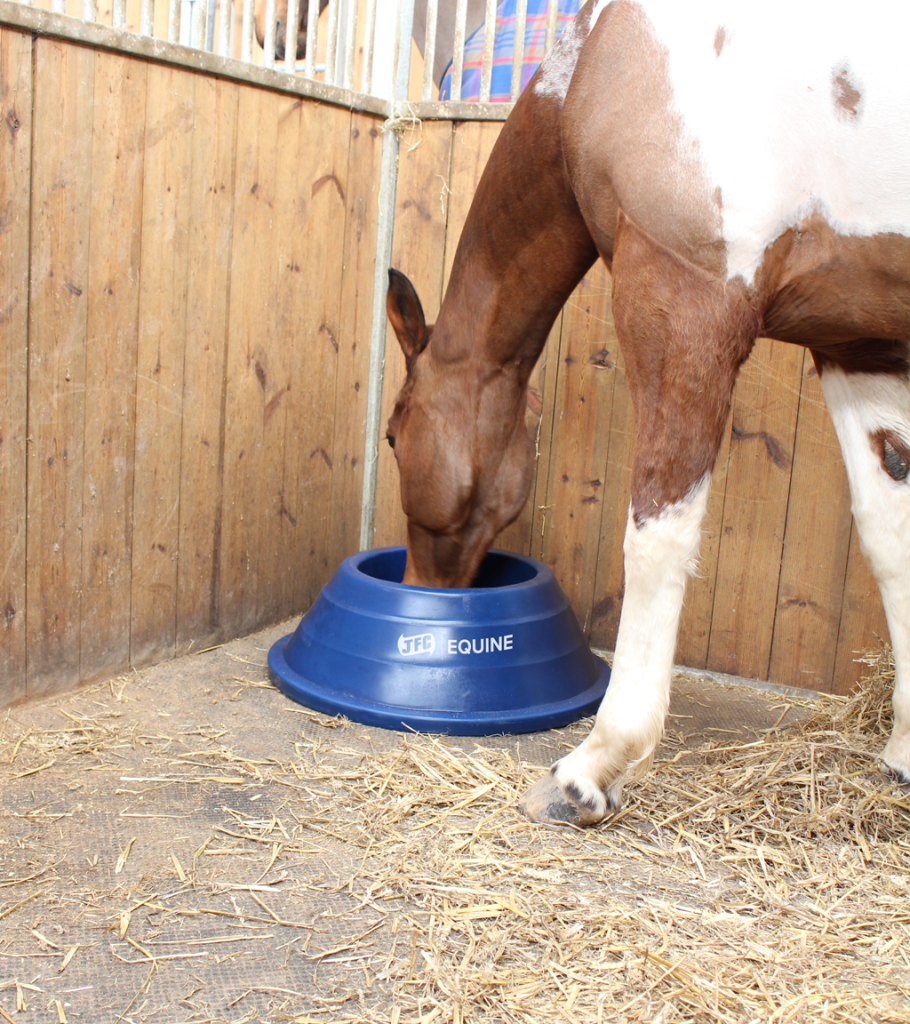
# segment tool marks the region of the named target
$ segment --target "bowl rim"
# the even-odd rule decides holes
[[[341,568],[346,569],[355,578],[361,581],[368,580],[370,586],[396,593],[404,592],[417,594],[448,595],[459,597],[470,595],[476,600],[481,594],[502,594],[544,585],[554,578],[552,571],[548,566],[528,556],[497,548],[489,548],[484,557],[492,554],[513,559],[531,567],[535,570],[535,575],[527,580],[495,587],[437,588],[407,584],[386,580],[371,576],[360,569],[360,563],[368,557],[397,552],[406,551],[406,545],[393,545],[384,547],[366,549],[350,556],[343,561]]]

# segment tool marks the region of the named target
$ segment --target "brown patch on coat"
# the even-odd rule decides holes
[[[882,374],[893,375],[905,378],[910,374],[910,346],[906,341],[871,338],[858,338],[853,340],[830,344],[823,349],[815,348],[810,349],[820,377],[828,365],[837,366],[846,373]]]
[[[723,49],[726,41],[726,32],[724,26],[719,26],[716,32],[714,40],[714,50],[717,57],[721,55]]]
[[[820,374],[826,363],[836,364],[848,372],[881,372],[906,374],[910,368],[906,339],[910,339],[910,239],[892,232],[864,237],[840,235],[817,213],[781,235],[766,251],[756,276],[753,293],[762,313],[761,333],[767,337],[809,346]]]
[[[862,94],[851,75],[849,67],[844,64],[832,68],[831,79],[832,96],[835,106],[835,112],[840,120],[851,122],[857,120],[861,112],[862,100]]]
[[[714,183],[707,178],[696,141],[689,136],[675,103],[669,76],[669,56],[640,7],[625,0],[616,0],[602,14],[582,49],[562,110],[562,134],[570,180],[588,227],[605,259],[610,260],[618,208],[660,244],[715,275],[726,274],[726,250],[722,235],[722,212]]]
[[[880,429],[870,435],[871,446],[880,459],[883,470],[896,482],[904,482],[910,473],[910,447],[905,439],[892,430]]]
[[[635,432],[631,489],[633,514],[637,525],[659,514],[665,506],[682,500],[713,467],[727,420],[734,381],[758,334],[759,317],[739,279],[727,284],[687,262],[654,241],[625,215],[620,213],[614,254],[613,313],[635,411]]]

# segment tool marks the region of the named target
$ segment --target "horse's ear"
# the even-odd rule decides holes
[[[388,317],[404,352],[409,372],[417,357],[424,349],[429,339],[429,333],[420,301],[412,284],[405,275],[394,269],[388,269],[389,285],[386,304]]]

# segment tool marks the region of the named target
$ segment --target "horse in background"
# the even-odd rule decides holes
[[[438,6],[433,81],[439,83],[448,64],[452,58],[455,34],[455,0],[442,0]],[[277,60],[285,60],[287,29],[287,0],[276,0],[275,10],[276,18],[275,56]],[[427,16],[427,0],[416,0],[414,10],[413,37],[422,57],[425,51]],[[305,57],[308,22],[308,0],[300,0],[299,7],[296,57],[301,60]],[[485,0],[467,0],[466,37],[484,22],[485,11]],[[255,32],[260,46],[264,46],[265,34],[266,0],[259,0],[255,13]],[[329,0],[319,0],[319,14],[328,6]]]

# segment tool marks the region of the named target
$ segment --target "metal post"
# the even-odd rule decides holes
[[[336,84],[336,54],[337,50],[340,0],[330,0],[329,5],[325,67],[324,80],[326,84]]]
[[[181,34],[181,23],[182,5],[181,0],[169,0],[168,27],[168,42],[173,43],[179,43]],[[96,4],[97,0],[93,0]]]
[[[248,63],[252,62],[253,9],[253,0],[243,0],[241,38],[241,48],[240,59]]]
[[[308,0],[308,17],[307,38],[305,54],[305,68],[304,73],[306,78],[313,79],[315,74],[315,57],[317,50],[319,10],[319,0]]]
[[[458,0],[456,5],[454,47],[452,66],[450,100],[457,102],[461,100],[466,26],[467,0]]]
[[[299,4],[302,0],[288,0],[287,4],[284,70],[290,74],[296,74],[298,23],[299,25]]]
[[[263,65],[270,68],[274,68],[275,62],[276,13],[276,4],[275,0],[267,0],[266,4],[263,49]]]
[[[517,0],[514,42],[510,92],[510,96],[512,103],[516,101],[521,91],[521,84],[523,73],[527,8],[527,0]]]
[[[219,55],[226,57],[231,55],[231,32],[233,21],[233,5],[232,0],[219,0],[219,45],[218,49]]]
[[[548,0],[545,40],[545,54],[550,52],[555,43],[558,15],[558,0]]]
[[[141,4],[140,31],[143,36],[152,36],[154,33],[154,0],[142,0]]]
[[[491,84],[496,22],[496,0],[486,0],[486,6],[484,40],[481,71],[480,102],[490,102]]]
[[[342,85],[346,89],[353,89],[353,75],[356,51],[358,4],[355,0],[347,0],[348,6],[345,28],[346,39],[345,52],[346,52]]]
[[[368,392],[365,431],[364,466],[361,515],[360,550],[372,547],[374,534],[376,481],[383,381],[385,340],[387,335],[385,303],[392,249],[397,178],[398,150],[398,133],[387,128],[383,133],[376,250],[373,291]],[[409,74],[414,0],[401,0],[398,37],[399,43],[392,99],[393,116],[396,104],[407,97]]]
[[[434,90],[433,73],[435,58],[435,49],[438,18],[438,0],[427,0],[427,13],[424,58],[424,71],[421,97],[423,101],[431,101],[437,98],[433,94]]]
[[[360,91],[364,93],[371,93],[371,88],[373,61],[373,53],[376,17],[377,0],[367,0],[363,47],[364,53]]]

